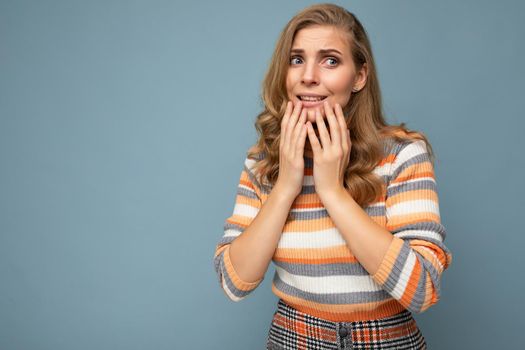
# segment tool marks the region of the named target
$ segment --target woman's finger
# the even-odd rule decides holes
[[[343,152],[347,153],[349,149],[348,136],[349,136],[348,127],[347,127],[342,108],[341,108],[340,104],[336,103],[334,107],[335,113],[337,117],[337,120],[339,124],[341,139],[341,143],[343,147]]]
[[[286,144],[286,149],[290,149],[292,133],[295,126],[297,122],[297,120],[301,111],[302,106],[302,102],[298,101],[294,108],[287,125],[286,128],[286,133],[285,137],[286,139],[285,146]]]
[[[306,119],[306,111],[304,108],[301,112],[299,119],[295,127],[292,135],[291,144],[293,150],[294,156],[295,154],[295,147],[294,147],[297,143],[299,138]]]
[[[339,146],[341,143],[341,133],[339,125],[336,117],[332,108],[325,99],[323,103],[324,110],[328,120],[330,131],[331,142],[333,146]]]
[[[293,109],[293,105],[291,101],[288,101],[284,115],[281,121],[280,145],[280,150],[284,146],[286,138],[286,129],[290,116],[291,113]]]
[[[319,134],[321,141],[322,147],[323,149],[330,146],[331,143],[330,136],[325,124],[320,112],[317,108],[316,110],[316,123]]]
[[[318,157],[318,154],[322,151],[321,146],[313,128],[312,124],[309,122],[307,122],[308,134],[309,141],[313,152],[314,158]]]
[[[306,124],[303,124],[301,129],[300,133],[296,146],[296,155],[300,157],[303,157],[304,153],[304,148],[308,129]]]

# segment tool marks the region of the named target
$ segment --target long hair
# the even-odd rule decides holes
[[[287,100],[286,77],[290,61],[290,52],[296,33],[303,28],[316,25],[331,26],[346,34],[357,71],[366,63],[368,70],[366,84],[361,90],[353,94],[343,111],[347,125],[350,131],[352,145],[350,155],[350,161],[345,173],[344,185],[357,203],[363,208],[379,199],[383,192],[384,182],[373,171],[385,155],[384,152],[383,139],[390,137],[400,142],[415,139],[424,140],[433,163],[434,157],[431,145],[423,133],[407,129],[404,122],[398,125],[387,125],[383,115],[380,88],[370,42],[364,28],[354,14],[337,5],[325,3],[312,5],[302,10],[289,21],[278,38],[269,66],[262,83],[262,100],[265,108],[256,118],[255,127],[259,136],[257,143],[248,151],[248,157],[256,160],[254,167],[260,182],[274,186],[279,174],[279,160],[280,124],[285,112]]]

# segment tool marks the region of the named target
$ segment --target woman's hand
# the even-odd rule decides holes
[[[287,196],[294,199],[301,193],[304,174],[304,160],[303,156],[307,130],[305,123],[306,117],[306,109],[302,109],[302,104],[300,100],[295,106],[289,100],[285,113],[281,122],[280,144],[279,151],[279,173],[275,187]]]
[[[351,147],[350,133],[345,120],[341,106],[336,103],[333,109],[325,99],[323,106],[330,128],[329,133],[319,110],[316,110],[316,123],[321,143],[317,137],[311,123],[307,121],[308,135],[313,153],[313,173],[315,188],[317,193],[320,197],[327,196],[344,189],[344,176],[346,168],[349,163],[349,158]]]

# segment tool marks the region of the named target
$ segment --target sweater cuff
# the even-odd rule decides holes
[[[397,236],[393,236],[393,238],[381,262],[377,271],[371,276],[378,284],[383,285],[385,284],[396,262],[397,258],[401,251],[405,241]]]
[[[230,245],[228,245],[224,252],[224,264],[226,268],[226,272],[237,289],[245,291],[249,291],[254,289],[264,278],[264,277],[254,282],[248,282],[241,279],[235,270],[231,262],[229,252]]]

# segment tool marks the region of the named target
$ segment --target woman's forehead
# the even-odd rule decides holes
[[[313,48],[325,49],[334,48],[346,51],[348,48],[348,42],[345,35],[341,30],[331,26],[312,26],[310,27],[303,28],[296,33],[292,45],[292,50],[297,50],[301,49],[306,51]]]

